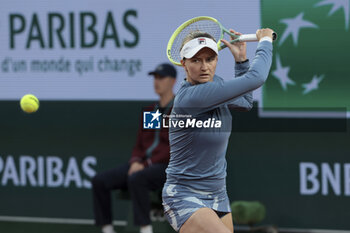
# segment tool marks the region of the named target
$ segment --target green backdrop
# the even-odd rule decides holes
[[[258,200],[264,203],[267,209],[267,217],[263,222],[287,228],[350,229],[350,212],[346,206],[350,205],[349,194],[345,189],[350,180],[344,166],[349,162],[349,143],[350,136],[347,129],[347,119],[298,119],[258,118],[256,108],[247,113],[233,113],[233,129],[227,154],[228,169],[227,184],[230,200]],[[114,167],[128,160],[135,141],[137,128],[142,107],[150,102],[114,102],[42,101],[38,113],[29,115],[20,111],[18,101],[0,101],[0,154],[3,165],[2,171],[0,165],[0,216],[17,216],[86,219],[92,219],[91,190],[86,188],[78,188],[73,181],[68,187],[46,187],[31,187],[28,180],[26,186],[15,186],[10,178],[3,186],[6,158],[13,156],[17,172],[19,171],[19,158],[24,155],[35,158],[53,156],[61,158],[63,165],[62,170],[64,174],[67,169],[69,158],[75,158],[82,179],[88,180],[89,178],[82,168],[82,162],[88,155],[96,158],[97,164],[89,165],[93,170],[99,171]],[[321,188],[312,195],[300,195],[300,163],[310,162],[319,169],[316,178]],[[340,165],[339,178],[335,182],[341,193],[336,195],[329,179],[321,180],[324,176],[323,163],[330,169],[332,178],[336,176],[335,164]],[[115,219],[124,221],[127,217],[127,202],[123,201],[115,203]],[[328,195],[322,195],[322,187],[326,185]],[[312,182],[307,181],[308,188],[312,188]]]

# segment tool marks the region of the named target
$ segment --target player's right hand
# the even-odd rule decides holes
[[[272,29],[268,28],[262,28],[264,29],[259,29],[256,31],[256,35],[258,40],[262,39],[262,38],[267,36],[271,38],[272,40],[273,38],[273,33],[274,31]]]

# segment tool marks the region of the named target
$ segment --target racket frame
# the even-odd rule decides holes
[[[174,32],[168,42],[167,47],[167,51],[166,51],[168,59],[174,64],[179,66],[183,66],[180,62],[174,61],[171,56],[171,50],[173,43],[175,39],[181,31],[189,25],[202,20],[209,20],[214,22],[220,26],[221,32],[220,37],[217,42],[217,46],[219,51],[227,47],[226,45],[221,42],[221,39],[223,39],[225,33],[234,38],[234,39],[229,42],[232,43],[243,41],[241,42],[248,41],[252,42],[254,41],[258,41],[256,35],[257,34],[245,34],[240,36],[230,32],[229,30],[224,27],[223,26],[218,20],[212,17],[208,16],[197,16],[199,17],[192,18],[188,20],[179,26]]]

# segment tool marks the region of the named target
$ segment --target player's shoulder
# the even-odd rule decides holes
[[[214,75],[213,80],[213,82],[224,82],[224,79],[217,75]]]
[[[188,88],[192,86],[185,78],[183,82],[182,82],[180,87],[177,93],[176,92],[176,96],[180,95],[180,96],[184,94]]]

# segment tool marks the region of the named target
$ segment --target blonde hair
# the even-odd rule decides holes
[[[209,33],[197,30],[198,31],[193,31],[186,35],[182,42],[180,49],[180,51],[181,51],[184,45],[191,40],[196,38],[203,37],[209,38],[213,40],[216,44],[216,42],[215,38],[211,35]]]

